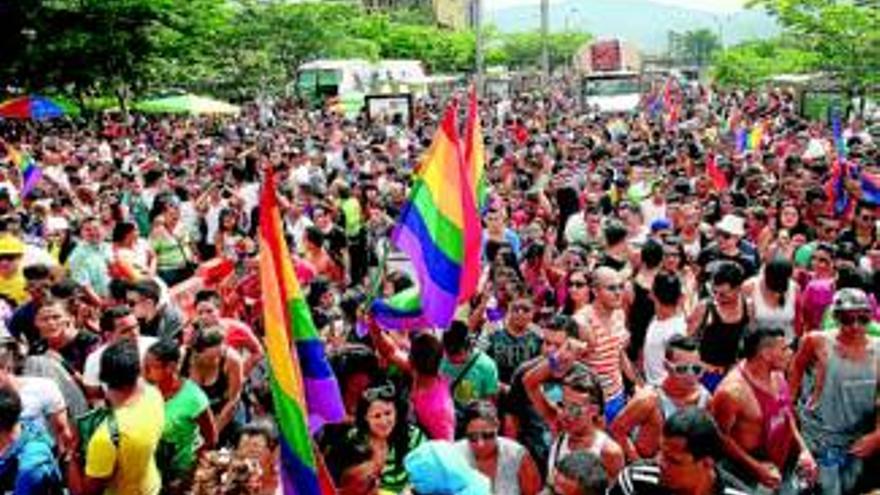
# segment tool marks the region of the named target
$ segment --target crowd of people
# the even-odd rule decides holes
[[[872,473],[880,458],[880,346],[880,244],[877,209],[852,173],[832,184],[841,163],[862,174],[877,173],[878,148],[858,117],[844,119],[839,137],[828,123],[800,117],[792,95],[782,90],[728,91],[701,85],[679,85],[659,109],[654,98],[632,114],[600,114],[582,106],[573,86],[562,81],[543,90],[519,93],[507,101],[486,97],[482,106],[488,191],[483,217],[483,273],[477,295],[460,306],[450,327],[394,331],[382,328],[365,309],[375,293],[387,298],[418,284],[400,253],[385,254],[396,218],[406,203],[419,158],[429,145],[445,101],[437,97],[415,101],[411,127],[398,120],[351,118],[291,101],[249,106],[237,117],[162,117],[110,114],[91,120],[0,123],[0,277],[0,492],[17,494],[272,494],[281,492],[280,452],[262,340],[256,242],[261,177],[274,169],[290,254],[337,379],[347,416],[343,423],[326,425],[314,438],[315,453],[341,495],[417,493],[422,495],[865,494],[880,484]],[[226,288],[205,286],[184,302],[178,289],[218,262],[231,267]],[[9,156],[13,148],[31,154],[43,171],[37,186],[21,195],[22,175]],[[756,137],[742,147],[743,129]]]

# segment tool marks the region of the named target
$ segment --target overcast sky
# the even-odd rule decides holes
[[[659,3],[667,4],[713,12],[733,12],[742,9],[747,0],[650,0]],[[497,10],[516,5],[539,5],[541,0],[483,0],[484,9],[493,10]],[[588,8],[589,0],[583,0],[584,8]],[[550,0],[551,4],[559,2],[563,0]]]

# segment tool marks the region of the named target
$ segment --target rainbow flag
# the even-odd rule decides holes
[[[418,287],[410,287],[386,299],[377,299],[370,305],[370,311],[379,326],[386,329],[399,330],[407,330],[425,328],[429,325],[424,316]]]
[[[763,135],[763,127],[762,123],[756,123],[753,127],[751,131],[748,136],[747,149],[753,151],[760,151]]]
[[[274,177],[270,170],[266,176],[261,195],[259,237],[259,268],[262,293],[265,340],[276,419],[280,432],[282,485],[285,495],[310,495],[328,493],[326,471],[321,469],[313,449],[310,434],[328,422],[338,422],[344,418],[344,410],[338,385],[325,356],[324,345],[318,335],[296,278],[290,253],[285,242],[279,209],[275,198],[276,190]]]
[[[420,297],[425,319],[428,324],[441,328],[447,327],[463,294],[475,290],[466,286],[471,283],[475,285],[479,278],[480,223],[470,177],[476,174],[476,169],[467,167],[462,155],[456,120],[458,109],[457,102],[452,102],[447,108],[431,145],[419,165],[408,203],[403,207],[399,220],[392,233],[392,240],[398,248],[407,254],[413,265],[420,290]],[[472,275],[471,270],[477,270],[477,276]]]
[[[10,145],[7,145],[7,154],[12,163],[18,168],[22,176],[22,183],[20,191],[20,195],[23,199],[35,188],[42,176],[42,170],[29,154],[18,150]]]
[[[465,157],[470,181],[474,186],[477,207],[481,212],[487,202],[488,192],[485,174],[485,150],[482,129],[479,114],[479,103],[476,91],[476,86],[472,85],[470,89],[469,101],[465,135]]]
[[[485,151],[482,130],[479,113],[479,103],[475,84],[470,90],[465,136],[466,140],[465,149],[465,169],[467,173],[467,179],[471,187],[463,196],[469,206],[472,202],[476,210],[473,215],[465,215],[466,226],[464,270],[463,269],[459,301],[467,301],[475,294],[481,273],[482,227],[477,212],[483,211],[487,203],[488,197],[485,170]],[[464,197],[472,194],[470,199]]]

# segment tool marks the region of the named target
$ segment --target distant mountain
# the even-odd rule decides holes
[[[566,28],[585,30],[599,37],[616,36],[636,43],[643,52],[658,54],[666,51],[668,44],[668,30],[683,31],[707,28],[720,33],[726,46],[750,39],[771,37],[779,33],[780,29],[774,20],[761,10],[747,10],[726,14],[717,14],[653,2],[649,0],[569,0],[550,4],[550,31],[560,31]],[[540,9],[536,6],[515,6],[486,12],[486,20],[494,25],[503,32],[517,32],[537,29],[540,24]]]

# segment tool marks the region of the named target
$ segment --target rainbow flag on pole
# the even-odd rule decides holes
[[[265,340],[276,419],[280,432],[282,484],[285,495],[313,495],[330,493],[326,470],[321,469],[313,449],[310,434],[328,422],[338,422],[344,418],[344,410],[338,385],[325,355],[324,345],[318,335],[311,318],[310,310],[302,295],[283,233],[281,218],[275,196],[276,190],[274,178],[270,170],[263,185],[260,204],[259,249],[259,268],[262,293]]]
[[[447,108],[433,142],[420,163],[411,194],[392,233],[392,242],[408,256],[414,267],[420,290],[421,307],[427,324],[446,329],[463,294],[472,293],[479,276],[480,222],[477,212],[474,187],[471,183],[471,177],[479,178],[478,170],[468,166],[463,159],[456,119],[458,108],[457,102],[452,102]],[[476,150],[472,146],[471,156],[476,159]]]
[[[42,176],[42,170],[33,159],[30,155],[7,144],[7,154],[12,163],[19,169],[22,177],[22,183],[20,191],[20,195],[23,199],[35,188]]]
[[[481,212],[487,201],[488,193],[485,172],[485,149],[479,113],[479,103],[476,91],[476,86],[472,84],[470,91],[467,119],[465,133],[465,159],[470,181],[474,186],[477,207]]]

